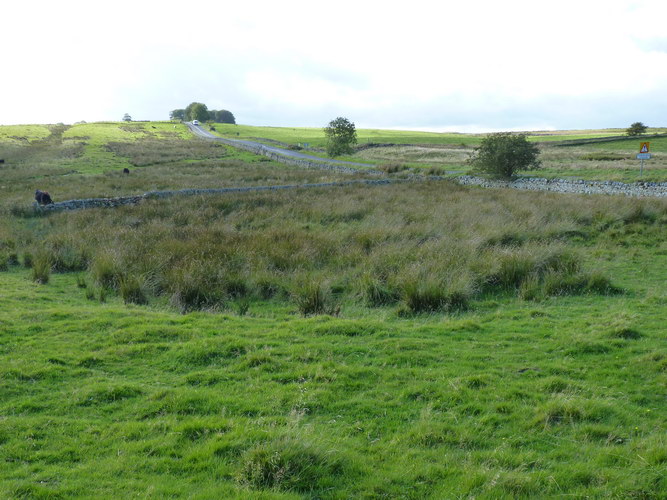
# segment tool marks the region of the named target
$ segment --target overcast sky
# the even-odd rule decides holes
[[[230,109],[240,124],[321,127],[337,116],[346,116],[359,127],[468,131],[626,127],[637,120],[651,126],[667,126],[667,0],[455,0],[416,0],[242,1],[100,0],[2,1],[2,71],[0,77],[0,124],[120,120],[126,111],[136,120],[168,120],[169,111],[198,100],[212,109]]]

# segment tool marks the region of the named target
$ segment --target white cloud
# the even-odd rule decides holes
[[[667,86],[667,44],[662,21],[667,14],[667,3],[655,1],[603,0],[549,2],[538,0],[469,0],[465,2],[414,0],[410,2],[341,0],[336,3],[249,0],[231,3],[205,0],[192,4],[165,0],[97,2],[37,0],[0,6],[5,39],[13,42],[2,58],[6,68],[0,100],[0,123],[120,119],[125,111],[138,119],[164,119],[170,110],[198,100],[212,107],[231,109],[241,123],[320,126],[341,113],[361,125],[387,127],[577,128],[584,126],[625,126],[629,118],[658,126],[665,109],[664,90]]]

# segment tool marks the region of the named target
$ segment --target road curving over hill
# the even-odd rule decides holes
[[[339,171],[345,173],[363,173],[373,175],[384,175],[384,173],[367,164],[319,157],[296,151],[289,150],[264,144],[259,142],[239,139],[235,139],[223,138],[212,134],[199,125],[194,125],[189,122],[184,122],[193,134],[200,138],[220,142],[224,144],[260,155],[268,157],[273,160],[284,163],[309,168],[315,168]]]

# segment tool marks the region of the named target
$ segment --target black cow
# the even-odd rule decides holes
[[[39,205],[43,205],[41,206],[52,204],[53,202],[48,192],[39,190],[35,190],[35,199]]]
[[[123,171],[123,173],[127,175],[128,173],[129,175],[130,171],[128,168],[124,168]]]

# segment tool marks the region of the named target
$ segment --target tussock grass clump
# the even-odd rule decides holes
[[[402,163],[392,162],[388,162],[390,163],[385,163],[381,164],[378,168],[388,174],[396,173],[404,171],[408,169],[408,166]]]
[[[381,274],[366,272],[359,280],[358,286],[360,289],[360,293],[365,303],[372,307],[378,307],[395,304],[400,298],[400,290],[396,289],[388,283],[387,277]]]
[[[28,269],[32,268],[34,261],[33,254],[30,252],[25,252],[23,256],[23,266]]]
[[[586,293],[596,293],[602,295],[610,295],[620,293],[620,289],[612,285],[609,279],[598,274],[589,274],[585,273],[575,274],[569,274],[552,272],[545,275],[543,286],[544,293],[549,296],[568,295],[576,295]]]
[[[20,262],[18,253],[13,251],[10,251],[7,255],[7,261],[10,266],[20,265]]]
[[[425,175],[430,176],[435,176],[437,177],[445,175],[447,173],[445,169],[438,167],[429,167],[424,173]]]
[[[505,292],[515,293],[524,300],[537,300],[546,296],[570,295],[593,293],[610,295],[621,291],[612,285],[609,279],[597,273],[589,273],[582,270],[581,257],[575,252],[557,245],[534,245],[517,248],[502,248],[488,255],[488,261],[481,266],[482,288],[486,293]]]
[[[96,387],[90,390],[86,396],[78,403],[82,406],[93,406],[103,404],[108,404],[127,399],[136,397],[144,393],[139,387],[131,385],[117,385],[115,386],[110,386]]]
[[[291,296],[300,313],[304,316],[328,314],[329,315],[337,315],[340,310],[340,306],[334,299],[330,286],[318,278],[306,276],[299,279],[295,284],[292,290]]]
[[[80,240],[70,233],[65,234],[54,234],[47,238],[44,243],[44,251],[49,252],[52,263],[52,270],[55,272],[62,272],[81,271],[87,269],[89,260],[85,243]]]
[[[636,340],[642,338],[643,334],[639,331],[633,328],[625,327],[621,327],[616,329],[615,329],[610,332],[610,336],[614,338],[619,338],[627,340]]]
[[[659,217],[659,211],[645,203],[644,201],[635,201],[631,206],[626,209],[622,216],[622,219],[625,224],[642,223],[653,224]]]
[[[118,289],[120,283],[123,277],[123,269],[117,254],[109,251],[104,251],[94,256],[90,264],[89,271],[95,283],[102,288],[111,289]]]
[[[145,283],[140,277],[134,276],[128,276],[120,278],[119,292],[124,301],[125,304],[130,304],[144,305],[148,303],[148,301]]]
[[[183,313],[198,310],[218,310],[223,308],[227,298],[223,287],[215,271],[211,270],[210,274],[205,271],[202,267],[192,267],[183,269],[176,269],[170,275],[170,280],[167,287],[171,290],[171,296],[170,300],[171,304]]]
[[[323,446],[303,440],[297,440],[293,438],[284,438],[259,445],[247,451],[241,458],[241,467],[237,474],[237,481],[242,485],[260,489],[274,489],[282,491],[293,491],[301,493],[311,493],[322,492],[329,488],[335,486],[337,480],[348,468],[346,463],[332,451],[327,450]]]
[[[46,284],[49,282],[52,266],[51,255],[44,251],[39,251],[35,256],[32,265],[32,280],[41,284]]]
[[[562,395],[557,395],[543,405],[536,409],[535,424],[545,426],[566,425],[572,425],[583,422],[603,422],[614,417],[615,414],[612,407],[600,401]]]
[[[9,270],[9,262],[10,264],[9,255],[5,252],[1,252],[0,250],[0,272]]]
[[[433,278],[424,276],[420,279],[416,278],[406,279],[401,288],[401,299],[403,307],[399,311],[400,315],[410,314],[462,311],[468,308],[474,292],[474,283],[471,277],[458,276],[452,279],[448,276],[443,279],[437,277]]]

